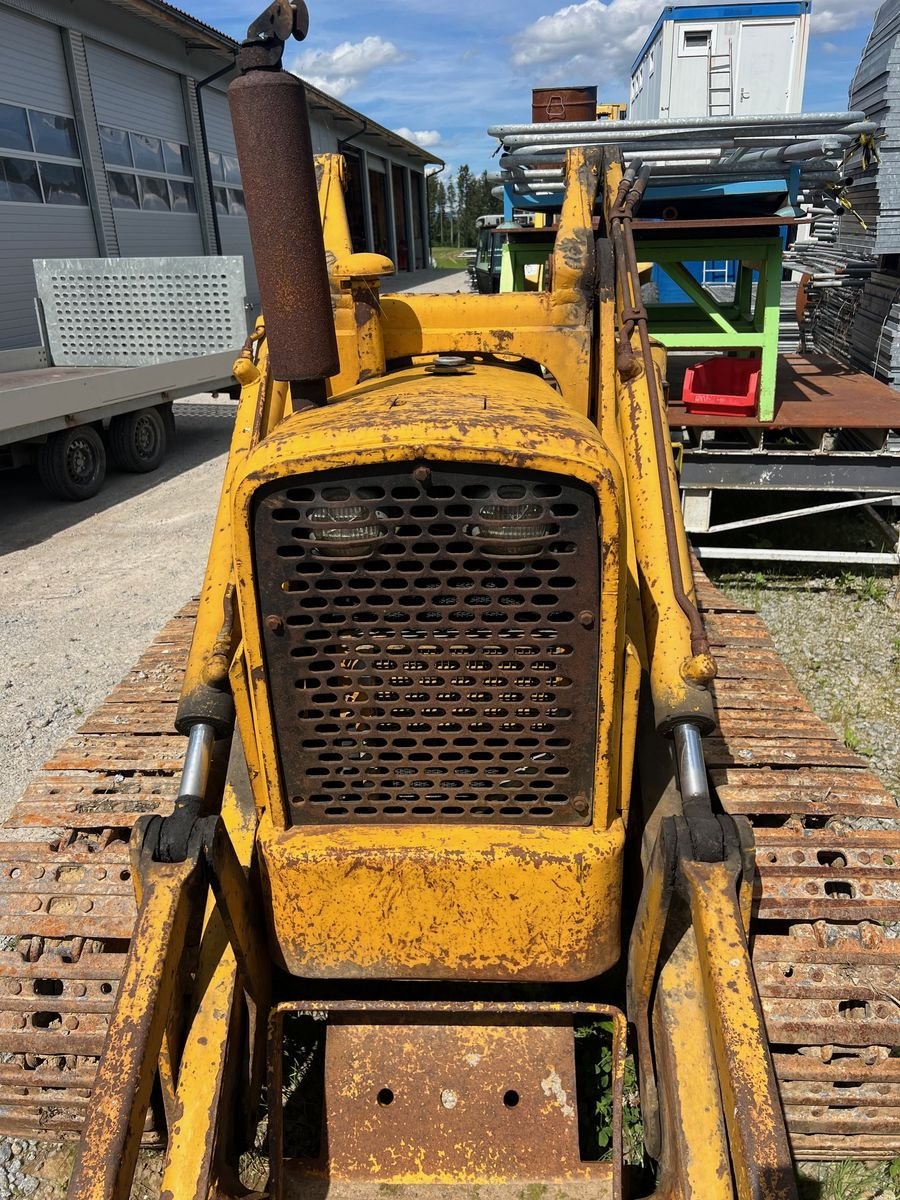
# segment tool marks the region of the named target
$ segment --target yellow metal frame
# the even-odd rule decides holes
[[[326,409],[306,410],[289,417],[248,456],[234,481],[233,548],[247,675],[251,682],[255,745],[265,782],[266,808],[258,837],[270,904],[273,938],[281,963],[299,976],[527,979],[579,979],[597,974],[618,959],[623,797],[612,765],[622,760],[619,705],[624,685],[624,597],[620,519],[622,484],[618,467],[589,421],[561,405],[557,394],[540,378],[496,366],[477,366],[471,374],[436,378],[419,366],[369,382]],[[586,482],[596,495],[601,533],[599,717],[592,825],[586,828],[450,828],[446,827],[288,828],[267,689],[256,590],[239,582],[253,579],[252,514],[257,490],[277,479],[322,471],[413,460],[477,463],[560,474]],[[384,893],[389,892],[396,921],[383,921]],[[473,947],[471,928],[483,931]]]
[[[651,430],[649,381],[639,369],[625,381],[616,370],[616,315],[635,303],[590,226],[602,157],[573,151],[550,293],[490,297],[379,297],[384,260],[351,253],[338,158],[319,161],[320,192],[341,358],[327,409],[295,409],[288,385],[271,380],[262,324],[235,366],[242,392],[184,691],[184,720],[225,694],[232,696],[259,826],[229,785],[222,799],[222,819],[231,841],[211,854],[220,871],[209,894],[198,882],[196,863],[153,867],[142,884],[138,933],[115,1012],[97,1095],[70,1194],[74,1200],[124,1200],[157,1059],[165,1060],[171,1080],[170,1140],[163,1192],[183,1200],[229,1194],[233,1182],[222,1145],[247,1038],[240,1016],[249,991],[264,1015],[268,984],[263,947],[248,941],[247,883],[238,872],[259,860],[273,958],[293,972],[309,975],[562,981],[595,975],[618,960],[623,836],[628,816],[641,679],[649,676],[658,725],[709,711],[684,614],[674,598],[670,565],[692,590],[684,531],[678,534],[678,563],[671,564],[660,513],[663,489],[676,487],[669,450],[660,463]],[[587,484],[597,497],[601,557],[596,791],[592,823],[585,828],[288,827],[263,662],[250,530],[254,496],[268,482],[304,472],[419,459],[478,462],[559,473]],[[654,1001],[650,1028],[660,1097],[659,1200],[789,1200],[795,1193],[744,933],[750,857],[724,863],[648,861],[644,895],[648,912],[678,883],[687,929],[663,955],[651,921],[636,929],[630,955]],[[208,908],[195,994],[183,1013],[173,980],[188,917],[200,902]],[[475,365],[470,374],[436,379],[421,358],[447,350],[465,353]],[[602,197],[607,217],[622,175],[619,163],[607,161]],[[542,365],[553,381],[503,366],[510,354]],[[186,1018],[186,1035],[178,1040],[172,1017]]]

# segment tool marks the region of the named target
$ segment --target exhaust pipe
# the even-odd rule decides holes
[[[318,192],[305,89],[300,80],[280,67],[284,42],[277,32],[254,38],[257,22],[237,57],[242,74],[229,86],[229,100],[264,317],[271,370],[277,380],[308,385],[298,389],[309,398],[324,401],[324,387],[313,386],[339,372],[339,358],[318,200]]]

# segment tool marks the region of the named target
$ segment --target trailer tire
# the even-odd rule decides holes
[[[166,435],[166,446],[167,452],[175,444],[177,432],[172,402],[169,402],[156,406],[156,411],[160,413],[164,423]]]
[[[52,433],[38,449],[37,460],[38,473],[45,488],[56,498],[75,501],[91,498],[100,490],[106,477],[107,455],[101,436],[91,425],[85,425]]]
[[[156,408],[145,408],[113,417],[109,427],[108,440],[112,461],[120,469],[136,473],[148,473],[158,468],[165,455],[167,447],[166,425],[163,417]]]

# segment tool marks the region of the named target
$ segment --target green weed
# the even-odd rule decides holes
[[[866,576],[860,576],[848,571],[842,571],[835,581],[836,590],[844,595],[853,596],[866,600],[871,600],[877,603],[884,603],[888,595],[889,588],[887,582],[873,574]]]
[[[594,1024],[576,1029],[576,1063],[580,1063],[582,1078],[578,1089],[584,1088],[584,1100],[593,1101],[594,1119],[582,1128],[582,1138],[594,1143],[601,1159],[607,1159],[611,1153],[613,1114],[612,1072],[613,1066],[612,1023],[599,1020]],[[626,1164],[640,1167],[645,1161],[643,1133],[636,1065],[633,1056],[629,1052],[625,1061],[623,1085],[623,1157]],[[581,1122],[588,1114],[580,1112],[579,1117]]]
[[[846,748],[857,754],[866,757],[870,757],[873,752],[872,748],[864,745],[856,731],[845,721],[842,730],[843,741]]]
[[[848,1159],[833,1165],[825,1174],[822,1180],[821,1200],[863,1200],[879,1189],[883,1180],[883,1170],[873,1169],[858,1160]]]

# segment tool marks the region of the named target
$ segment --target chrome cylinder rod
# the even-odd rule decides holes
[[[681,722],[674,727],[675,758],[679,786],[685,811],[701,806],[706,810],[711,810],[711,800],[700,731],[695,724],[688,722]]]
[[[193,797],[202,799],[205,795],[209,777],[213,746],[215,741],[215,730],[211,724],[199,723],[192,726],[189,734],[187,750],[180,783],[178,799]]]

